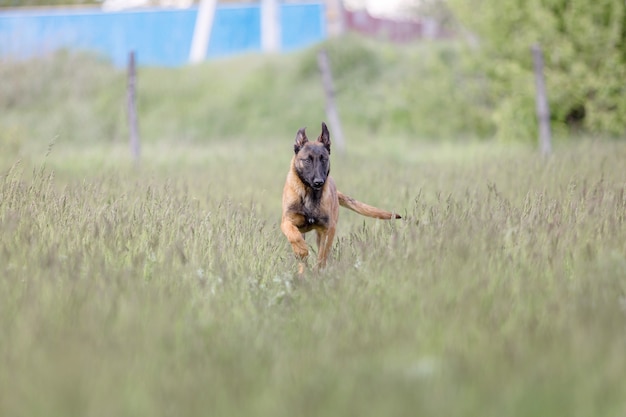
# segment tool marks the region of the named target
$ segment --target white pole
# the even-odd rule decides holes
[[[217,0],[201,0],[200,3],[196,20],[189,58],[189,63],[198,63],[203,61],[206,56],[210,38],[211,31],[213,23]]]
[[[262,51],[271,53],[274,52],[278,52],[280,48],[280,35],[281,31],[280,29],[279,6],[277,0],[261,0],[261,41]]]
[[[342,0],[327,0],[326,3],[327,10],[326,14],[327,19],[328,35],[332,37],[341,35],[345,32],[344,21],[344,8]]]

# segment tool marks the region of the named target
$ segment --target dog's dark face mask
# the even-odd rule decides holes
[[[322,132],[316,142],[309,142],[306,136],[305,129],[300,129],[297,134],[294,146],[295,155],[295,169],[301,181],[314,190],[321,190],[326,182],[330,171],[330,136],[326,124],[322,122]]]

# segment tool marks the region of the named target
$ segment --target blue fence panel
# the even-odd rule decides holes
[[[0,56],[21,59],[49,53],[61,48],[92,51],[107,57],[117,66],[125,65],[130,50],[137,51],[137,64],[171,66],[180,65],[187,62],[197,10],[151,10],[118,12],[42,10],[0,14]]]
[[[126,15],[128,19],[124,21],[124,25],[118,32],[125,33],[124,46],[117,49],[116,56],[124,55],[123,49],[133,49],[137,51],[138,65],[153,65],[176,66],[185,64],[188,60],[197,12],[194,8],[187,10],[170,10],[166,12],[161,11],[154,13],[139,14],[135,16]]]
[[[325,8],[323,4],[317,3],[309,4],[286,4],[282,5],[280,13],[281,31],[281,47],[283,51],[288,51],[312,45],[323,40],[326,36],[326,31]]]
[[[0,11],[0,58],[14,58],[21,59],[50,53],[61,48],[92,51],[107,57],[117,66],[125,66],[129,51],[136,50],[138,65],[165,66],[177,66],[187,64],[198,8],[185,9],[147,9],[128,11],[105,12],[95,8],[69,9],[49,9]],[[210,42],[207,51],[207,57],[221,57],[239,53],[261,51],[260,8],[258,4],[242,5],[219,5],[216,11]],[[304,47],[323,40],[326,36],[324,5],[312,2],[304,4],[281,4],[281,49],[287,51]]]
[[[261,45],[260,8],[256,6],[222,6],[217,8],[215,15],[207,53],[209,57],[222,57],[238,53],[260,51]]]

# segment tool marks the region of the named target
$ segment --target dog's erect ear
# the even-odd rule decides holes
[[[331,144],[329,131],[325,123],[323,121],[322,123],[322,131],[318,139],[318,141],[322,143],[328,151],[330,154],[330,148]]]
[[[302,128],[298,130],[295,141],[294,148],[294,152],[297,154],[300,150],[308,141],[305,130],[307,128]]]

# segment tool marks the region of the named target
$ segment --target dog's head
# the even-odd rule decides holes
[[[322,131],[316,142],[310,142],[306,136],[305,128],[298,130],[294,146],[295,156],[295,169],[301,181],[315,190],[322,189],[328,177],[330,170],[330,137],[328,129],[325,123],[322,123]]]

